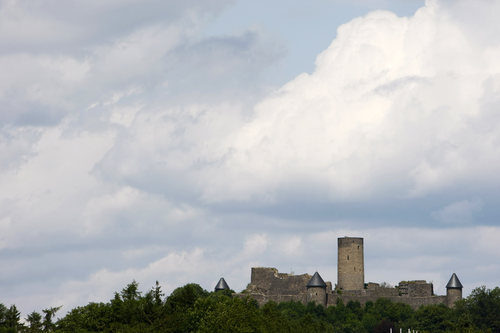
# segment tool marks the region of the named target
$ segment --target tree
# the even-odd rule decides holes
[[[384,319],[378,323],[373,330],[374,333],[385,333],[391,331],[395,332],[395,327],[394,323],[389,320],[385,319]]]
[[[120,294],[122,299],[125,301],[132,301],[137,300],[140,298],[141,292],[138,291],[138,283],[134,280],[123,289],[122,290]]]
[[[81,307],[74,308],[67,314],[57,322],[58,331],[65,332],[74,332],[79,330],[94,331],[102,331],[110,327],[113,320],[111,307],[109,303],[106,304],[102,303],[89,303],[88,305]]]
[[[42,324],[42,316],[37,312],[34,311],[28,315],[26,319],[26,320],[28,324],[28,332],[42,332],[43,325]]]
[[[500,288],[488,289],[484,286],[482,286],[473,290],[469,296],[464,300],[456,303],[456,310],[457,316],[462,317],[469,318],[474,326],[485,331],[489,329],[493,332],[500,332]],[[464,326],[464,322],[460,323]]]
[[[21,326],[19,321],[20,319],[20,313],[15,305],[11,305],[5,312],[5,326],[15,332],[17,332],[18,328]]]
[[[433,305],[422,306],[417,310],[415,314],[416,324],[416,328],[419,330],[433,332],[447,332],[453,330],[452,315],[452,310],[443,304]]]
[[[201,332],[257,332],[262,331],[263,325],[262,317],[258,309],[258,306],[255,300],[248,298],[242,299],[238,297],[233,298],[223,295],[214,294],[209,297],[200,299],[196,302],[193,315],[198,319],[198,326],[196,331]]]
[[[0,327],[5,327],[5,320],[7,309],[1,302],[0,304]]]
[[[204,290],[197,284],[188,284],[184,286],[175,289],[167,299],[165,304],[167,311],[171,313],[176,311],[180,311],[184,310],[193,306],[198,298],[203,297],[208,295],[208,292]]]
[[[154,302],[155,305],[158,306],[162,305],[163,303],[162,299],[165,294],[162,291],[158,281],[155,282],[155,286],[152,290],[152,294]]]
[[[200,299],[205,298],[210,294],[197,284],[188,284],[180,288],[176,288],[166,300],[164,306],[164,323],[168,328],[170,330],[174,332],[188,332],[193,331],[196,325],[198,312],[193,314],[193,309],[196,302]]]
[[[55,327],[53,320],[55,313],[63,306],[58,306],[60,307],[52,307],[47,309],[43,309],[42,312],[44,313],[42,325],[43,325],[43,331],[46,332],[50,332],[54,331]]]

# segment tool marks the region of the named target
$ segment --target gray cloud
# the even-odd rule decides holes
[[[342,25],[329,48],[318,56],[314,73],[301,75],[275,90],[266,76],[284,55],[285,46],[257,27],[237,34],[204,37],[203,27],[229,3],[225,1],[195,2],[127,2],[33,2],[1,2],[0,22],[0,105],[0,265],[12,268],[0,277],[1,302],[18,304],[24,312],[64,304],[66,308],[112,297],[112,293],[135,278],[147,289],[157,278],[168,290],[187,282],[198,282],[208,289],[222,274],[236,291],[247,284],[251,265],[278,266],[282,271],[309,272],[320,269],[325,278],[335,281],[335,237],[346,235],[363,235],[367,245],[367,279],[375,281],[420,278],[432,280],[440,293],[451,272],[457,272],[468,291],[479,284],[497,284],[499,195],[498,104],[500,87],[497,40],[487,38],[499,28],[494,20],[479,33],[475,20],[462,18],[463,7],[472,10],[464,0],[459,7],[447,2],[430,1],[412,17],[400,17],[380,10]],[[307,252],[319,259],[312,264]]]
[[[88,1],[84,2],[72,0],[61,3],[57,1],[36,1],[4,1],[0,4],[1,26],[0,50],[5,53],[29,52],[40,53],[74,53],[83,55],[87,52],[89,47],[109,43],[125,35],[133,33],[138,30],[159,24],[176,25],[187,25],[187,32],[196,30],[202,22],[212,17],[229,4],[231,0],[187,1],[161,1],[157,0],[139,1],[134,0],[120,1]]]

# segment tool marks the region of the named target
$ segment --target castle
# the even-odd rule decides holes
[[[326,306],[335,305],[339,299],[346,303],[350,301],[357,301],[363,304],[369,301],[375,301],[380,298],[385,298],[394,302],[405,303],[416,309],[421,305],[438,304],[444,304],[451,307],[458,300],[462,298],[462,285],[454,272],[446,286],[447,292],[445,296],[435,295],[433,291],[433,284],[422,280],[402,281],[395,287],[389,287],[375,283],[364,283],[364,259],[363,238],[349,237],[338,238],[338,269],[337,284],[334,289],[331,282],[325,282],[317,271],[312,275],[306,274],[298,275],[279,273],[276,268],[254,267],[251,271],[251,283],[238,296],[249,296],[255,299],[260,305],[270,301],[280,302],[287,301],[299,301],[304,303],[313,302]],[[222,277],[214,290],[230,289]]]

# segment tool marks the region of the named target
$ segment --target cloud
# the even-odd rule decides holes
[[[145,288],[152,287],[157,279],[159,279],[165,291],[169,293],[175,288],[190,282],[193,276],[199,276],[200,273],[209,273],[212,262],[207,262],[203,249],[196,248],[191,251],[172,252],[161,258],[143,267],[135,268],[131,268],[121,271],[111,271],[107,269],[100,270],[92,274],[87,280],[81,281],[75,280],[66,282],[61,285],[51,304],[55,306],[65,304],[65,310],[70,310],[73,306],[99,300],[105,302],[112,298],[113,292],[118,291],[113,289],[117,286],[123,287],[134,280],[141,282],[141,288]],[[167,281],[166,276],[176,275],[175,280]]]
[[[251,236],[245,241],[244,252],[245,254],[250,255],[260,254],[266,251],[267,245],[268,244],[267,235],[263,234],[257,234]]]
[[[200,27],[202,22],[214,16],[231,2],[224,0],[212,0],[201,3],[189,0],[180,3],[169,1],[150,0],[144,1],[129,0],[123,1],[88,1],[84,2],[71,0],[63,3],[39,1],[22,1],[7,0],[0,3],[0,32],[0,48],[3,52],[34,51],[41,51],[45,53],[74,52],[80,54],[90,46],[102,44],[146,27],[167,22],[176,25],[189,25],[185,32],[194,31]]]
[[[456,202],[450,204],[437,211],[432,213],[432,217],[439,221],[444,223],[455,224],[461,224],[471,222],[473,222],[474,218],[474,214],[480,211],[482,207],[481,201],[477,200],[464,200]]]
[[[499,163],[497,113],[499,68],[493,55],[498,55],[498,44],[478,46],[474,38],[474,30],[468,30],[457,17],[454,7],[445,2],[430,1],[411,17],[399,17],[387,11],[376,11],[342,25],[330,47],[317,57],[315,71],[310,74],[302,74],[259,102],[250,113],[248,104],[226,99],[225,102],[188,103],[173,108],[164,104],[153,113],[144,108],[124,137],[128,145],[142,144],[137,138],[163,127],[162,139],[152,142],[146,151],[136,154],[123,154],[124,147],[120,142],[113,148],[102,163],[102,171],[130,185],[152,190],[144,176],[144,170],[163,178],[163,185],[156,184],[154,191],[169,192],[172,188],[183,197],[213,205],[238,202],[261,205],[278,205],[285,202],[309,201],[318,202],[370,202],[373,198],[391,200],[415,200],[461,189],[474,189],[500,181],[493,167]],[[207,66],[209,72],[201,68],[189,82],[192,91],[212,91],[235,68],[248,67],[240,63],[234,65],[231,61],[252,55],[247,44],[256,37],[246,33],[237,47],[228,40],[214,39],[192,46],[181,53],[189,55],[197,49],[209,56],[201,62],[222,58],[229,53],[232,60],[222,62],[222,66]],[[125,165],[140,164],[140,168],[114,172],[114,164]],[[221,78],[215,82],[201,85],[192,82],[206,76]],[[182,81],[176,87],[186,87]],[[161,164],[161,170],[153,170]]]
[[[257,88],[262,70],[283,56],[283,51],[278,42],[269,38],[262,32],[247,30],[238,35],[211,37],[201,37],[202,27],[229,3],[225,0],[216,0],[200,3],[188,1],[181,3],[150,0],[146,2],[131,1],[106,3],[70,1],[62,6],[38,2],[6,1],[1,4],[2,24],[5,28],[0,30],[0,64],[3,74],[0,83],[0,101],[4,107],[0,112],[0,124],[20,126],[55,126],[66,116],[80,114],[83,119],[90,116],[84,111],[93,106],[98,106],[115,95],[134,90],[134,94],[128,96],[127,103],[146,104],[150,108],[163,107],[188,100],[226,100],[233,95],[248,99],[255,98],[251,93],[262,92],[263,88]],[[107,108],[100,107],[93,112],[106,112]],[[244,80],[234,80],[236,76]]]
[[[389,12],[377,11],[340,26],[336,40],[318,56],[314,73],[301,75],[256,106],[254,118],[239,131],[225,164],[224,181],[230,177],[232,186],[222,192],[208,186],[206,200],[226,200],[230,198],[252,200],[257,193],[269,193],[272,200],[287,200],[279,189],[289,187],[291,182],[313,182],[327,200],[366,200],[383,195],[393,198],[419,197],[448,190],[459,184],[483,184],[500,181],[494,171],[500,157],[498,148],[492,143],[498,141],[498,128],[489,121],[494,110],[482,102],[495,96],[486,87],[496,80],[499,68],[490,55],[499,51],[496,44],[488,48],[477,47],[472,36],[462,32],[460,22],[452,19],[446,7],[430,1],[411,18],[399,17]]]
[[[0,245],[0,265],[9,268],[0,278],[1,301],[16,303],[26,312],[52,305],[81,305],[89,300],[106,300],[134,278],[146,289],[158,278],[168,291],[187,282],[198,282],[210,290],[222,274],[235,291],[245,288],[252,266],[277,266],[281,271],[314,272],[317,268],[325,279],[336,281],[336,236],[353,235],[365,236],[367,280],[395,282],[399,279],[423,278],[434,281],[439,292],[451,273],[456,271],[467,288],[498,282],[498,197],[500,69],[497,21],[488,16],[489,24],[482,26],[474,13],[483,13],[490,3],[429,1],[411,17],[399,17],[387,11],[376,11],[342,25],[330,46],[318,56],[314,72],[302,74],[276,90],[264,78],[284,54],[284,46],[257,27],[235,34],[205,37],[203,26],[229,2],[128,1],[52,3],[5,1],[0,4],[0,105]]]

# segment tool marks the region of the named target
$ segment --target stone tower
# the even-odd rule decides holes
[[[450,307],[453,307],[454,303],[459,300],[462,299],[462,289],[463,287],[456,274],[454,273],[453,273],[447,285],[446,284],[447,293],[446,297],[447,301],[447,305]]]
[[[342,238],[338,238],[338,273],[337,288],[344,290],[360,290],[364,289],[364,265],[363,242],[363,238],[351,237],[344,237]]]
[[[326,288],[327,286],[323,279],[321,277],[318,272],[315,272],[311,279],[309,281],[306,287],[307,289],[307,302],[314,302],[321,305],[326,306],[327,302]]]

